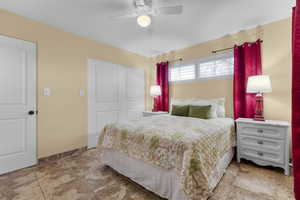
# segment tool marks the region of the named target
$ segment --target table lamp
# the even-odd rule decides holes
[[[257,76],[252,76],[248,77],[247,89],[247,93],[256,93],[256,107],[255,111],[254,120],[259,121],[264,121],[263,110],[263,98],[262,94],[272,92],[271,82],[269,76],[267,75],[255,75]]]
[[[155,98],[153,99],[155,100],[156,97],[161,96],[161,87],[158,85],[152,85],[150,88],[150,95]],[[155,101],[154,101],[153,112],[156,112],[157,110],[156,106]]]

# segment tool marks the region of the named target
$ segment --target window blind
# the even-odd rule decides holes
[[[172,68],[171,69],[171,75],[170,80],[173,81],[190,80],[195,79],[196,74],[195,71],[195,65],[189,65],[185,66],[180,66]]]
[[[199,63],[198,66],[198,77],[201,78],[208,78],[215,77],[228,76],[233,75],[233,70],[234,60],[232,56],[231,58],[219,59],[212,61]]]

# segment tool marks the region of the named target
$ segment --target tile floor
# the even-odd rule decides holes
[[[102,165],[100,159],[100,154],[99,150],[90,150],[53,161],[46,161],[42,162],[37,166],[0,176],[0,200],[162,200],[161,198],[151,193],[109,168]],[[214,195],[208,200],[293,200],[292,185],[294,179],[290,176],[288,177],[283,175],[282,171],[271,168],[261,168],[249,162],[244,162],[238,165],[234,160],[214,192]]]

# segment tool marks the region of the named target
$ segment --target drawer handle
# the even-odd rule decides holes
[[[263,156],[264,154],[261,152],[257,152],[257,153],[259,156]]]
[[[261,140],[256,142],[258,143],[257,144],[263,145],[265,143]]]
[[[263,133],[263,130],[262,129],[258,129],[257,132],[259,133]]]

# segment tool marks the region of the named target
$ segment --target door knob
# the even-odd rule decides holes
[[[28,115],[34,115],[36,113],[32,110],[28,112]]]

